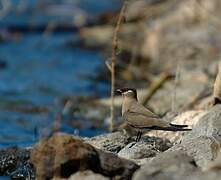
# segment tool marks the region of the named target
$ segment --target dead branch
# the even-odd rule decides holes
[[[129,0],[125,0],[120,12],[117,22],[116,28],[115,28],[113,36],[112,48],[111,65],[111,98],[110,115],[110,131],[112,131],[114,126],[114,122],[113,124],[114,118],[114,100],[115,82],[115,67],[117,59],[118,47],[118,36],[120,29],[121,24],[125,18],[124,17],[124,16],[126,9],[128,1]]]

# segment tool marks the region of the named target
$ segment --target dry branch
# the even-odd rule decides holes
[[[115,67],[117,59],[118,47],[118,36],[120,29],[121,23],[123,22],[124,18],[124,16],[126,9],[128,1],[126,0],[125,0],[120,12],[117,22],[116,28],[115,28],[113,36],[112,48],[111,65],[111,98],[110,115],[110,131],[112,131],[114,126],[114,122],[113,124],[114,118],[114,100],[115,82]]]

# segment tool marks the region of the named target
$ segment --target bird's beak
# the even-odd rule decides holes
[[[122,90],[121,89],[117,89],[115,92],[117,96],[118,95],[120,94],[121,95],[122,94]]]

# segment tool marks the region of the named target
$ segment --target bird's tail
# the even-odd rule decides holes
[[[180,128],[184,128],[189,126],[187,125],[182,125],[174,124],[170,123],[170,126]]]
[[[166,127],[162,127],[154,126],[148,129],[157,130],[172,131],[190,131],[193,129],[188,129],[177,127],[172,126]]]

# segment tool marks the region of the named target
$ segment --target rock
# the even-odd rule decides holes
[[[209,170],[220,170],[221,168],[221,152],[220,149],[217,157],[214,161],[211,161],[208,165],[206,169]]]
[[[211,95],[202,99],[198,104],[195,104],[197,105],[193,107],[197,110],[198,108],[198,110],[201,109],[201,110],[204,109],[209,109],[213,106],[214,100],[212,94],[211,92]]]
[[[80,171],[70,176],[72,177],[68,178],[68,180],[107,180],[110,178],[106,177],[105,177],[99,174],[94,173],[94,172],[88,170],[86,171]]]
[[[133,173],[140,167],[133,162],[125,159],[123,159],[119,158],[119,157],[112,153],[105,152],[100,150],[99,153],[101,169],[101,173],[112,178],[123,179],[121,180],[127,179],[131,179]]]
[[[36,168],[36,175],[38,179],[52,178],[54,176],[67,178],[68,177],[79,170],[83,170],[90,169],[96,171],[97,164],[99,164],[99,157],[97,151],[92,146],[83,143],[79,140],[67,135],[61,134],[56,134],[50,138],[44,139],[34,146],[33,150],[31,152],[31,161]],[[43,161],[39,161],[40,158]]]
[[[78,171],[90,170],[96,173],[99,173],[111,177],[117,177],[126,179],[130,179],[134,171],[140,167],[132,162],[128,160],[122,159],[115,155],[111,153],[104,152],[95,148],[92,146],[72,136],[64,134],[56,134],[49,138],[44,139],[34,146],[33,150],[31,152],[31,161],[34,165],[36,169],[36,175],[38,179],[43,179],[55,177],[56,178],[67,178]],[[39,159],[43,159],[40,162]]]
[[[140,141],[136,143],[134,142],[133,142],[129,144],[121,150],[119,150],[121,151],[117,154],[121,157],[128,159],[141,159],[146,158],[153,157],[162,152],[170,148],[173,145],[168,141],[170,140],[154,137],[149,137],[145,136],[147,137],[142,137]]]
[[[182,150],[182,151],[187,153],[189,156],[193,157],[195,161],[198,166],[204,169],[207,168],[208,164],[217,157],[220,147],[221,137],[220,139],[221,133],[221,105],[216,105],[209,110],[199,114],[194,121],[195,122],[196,122],[194,127],[193,127],[192,131],[188,132],[181,140],[181,143],[176,145],[172,147],[169,151],[178,151]]]
[[[112,152],[117,153],[129,143],[133,140],[122,132],[114,132],[116,133],[112,133],[96,136],[91,138],[87,138],[86,137],[85,142],[90,144],[99,149]]]
[[[188,141],[188,139],[191,139],[202,136],[212,137],[216,139],[220,144],[221,142],[221,105],[216,105],[206,112],[198,121],[192,131],[187,134],[183,139]]]
[[[197,171],[195,172],[194,172],[190,174],[186,174],[186,176],[179,177],[179,180],[188,180],[186,179],[191,180],[219,180],[221,175],[221,173],[220,172],[216,172],[212,171],[206,172]]]
[[[221,147],[214,137],[201,136],[194,139],[187,139],[181,142],[181,144],[177,144],[163,153],[159,154],[155,157],[144,164],[141,169],[134,173],[133,179],[139,180],[144,179],[163,179],[167,180],[172,179],[179,179],[183,180],[187,179],[187,174],[189,179],[196,180],[211,179],[207,177],[210,177],[215,180],[220,174],[219,172],[215,172],[207,171],[207,173],[203,173],[201,169],[215,169],[219,168],[221,163],[217,159],[216,163],[212,164],[213,160],[216,159],[218,153]]]
[[[219,180],[221,176],[221,170],[220,172],[221,166],[221,151],[219,151],[218,156],[216,159],[210,162],[203,172],[200,172],[192,174],[188,179],[193,180],[208,180],[206,179],[215,180]]]
[[[221,176],[221,172],[218,172],[211,171],[207,172],[198,172],[193,174],[189,176],[188,175],[188,180],[219,180]],[[186,179],[184,176],[182,180],[186,180]]]
[[[209,180],[207,179],[212,180],[219,180],[221,176],[220,166],[221,162],[220,155],[216,160],[211,162],[207,169],[206,169],[203,171],[197,171],[190,174],[188,174],[188,180]],[[185,177],[183,177],[178,179],[182,180],[186,180],[187,178]]]
[[[180,144],[178,144],[169,149],[168,151],[180,151],[184,152],[188,155],[193,158],[197,165],[198,166],[204,169],[207,167],[210,162],[216,158],[220,149],[220,145],[219,142],[217,142],[215,138],[211,137],[204,136],[200,136],[192,139],[187,139]]]
[[[156,180],[155,179],[159,180],[163,180],[180,179],[181,177],[185,177],[193,172],[198,170],[198,169],[195,164],[194,160],[185,153],[181,151],[171,152],[167,151],[160,154],[147,163],[137,171],[134,174],[132,179],[135,180],[147,180],[145,179],[152,180]]]
[[[29,180],[35,179],[35,174],[33,166],[29,161],[30,156],[30,152],[28,149],[24,149],[15,147],[10,147],[12,148],[8,148],[0,150],[0,176],[2,175],[6,176],[10,176],[11,179],[20,179],[18,178],[31,179]]]
[[[164,52],[167,53],[169,52],[171,57],[177,57],[180,55],[185,58],[191,57],[197,58],[189,55],[204,55],[203,59],[200,59],[200,61],[208,57],[208,47],[215,46],[215,43],[210,45],[209,40],[204,40],[209,38],[211,31],[206,27],[206,23],[211,22],[210,16],[208,12],[214,12],[215,16],[219,16],[220,13],[217,7],[219,7],[220,3],[219,0],[210,1],[206,0],[201,2],[197,2],[193,0],[187,0],[185,1],[180,1],[174,2],[170,0],[171,4],[165,8],[167,12],[163,17],[156,19],[152,25],[151,30],[147,30],[147,34],[144,38],[143,52],[144,56],[148,54],[153,58],[151,50],[158,50],[158,56],[162,61],[163,63],[163,58],[167,59],[165,56]],[[154,36],[157,41],[155,48],[148,48],[151,47],[151,40],[148,38],[153,38],[150,36]],[[203,47],[207,47],[204,52],[196,51],[196,53],[188,53],[197,50],[193,47],[199,47],[198,51]],[[194,27],[200,29],[197,29],[197,36],[194,31]],[[189,32],[187,37],[184,39],[182,39],[187,32]],[[175,41],[179,41],[179,43],[175,45],[177,47],[174,48]],[[173,42],[171,43],[166,42],[168,39]],[[172,6],[175,8],[174,11],[171,11]],[[189,46],[184,47],[188,41]],[[202,24],[204,24],[206,28],[202,28]],[[147,53],[145,49],[150,49]],[[167,52],[163,51],[167,48]],[[182,53],[178,52],[182,50]],[[191,49],[190,47],[194,45]],[[176,33],[174,34],[174,30]]]

